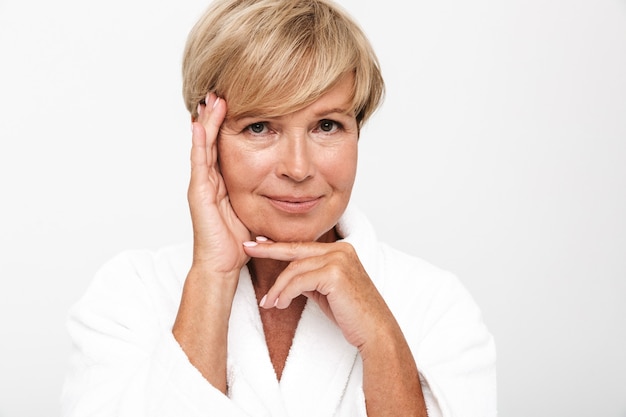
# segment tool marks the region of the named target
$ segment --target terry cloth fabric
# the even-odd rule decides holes
[[[312,301],[306,302],[281,379],[277,380],[269,355],[254,291],[247,268],[242,269],[232,309],[229,328],[227,374],[229,392],[226,396],[209,384],[189,361],[170,331],[176,316],[185,278],[191,264],[192,245],[187,244],[164,249],[158,252],[134,251],[121,254],[102,267],[85,295],[70,311],[68,329],[74,345],[62,398],[63,416],[177,417],[208,416],[235,417],[366,417],[365,400],[362,388],[362,364],[357,349],[347,343],[339,330]],[[395,250],[377,240],[373,228],[361,212],[350,206],[338,224],[339,234],[354,247],[364,267],[383,296],[400,325],[416,360],[430,417],[487,417],[496,415],[495,353],[494,343],[471,296],[454,276],[423,261]]]

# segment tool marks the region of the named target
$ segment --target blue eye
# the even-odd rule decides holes
[[[265,123],[263,122],[255,122],[246,127],[249,131],[255,134],[261,134],[265,132],[266,128],[267,128]]]
[[[321,121],[320,120],[319,129],[324,132],[329,133],[334,131],[340,127],[338,123],[334,121],[326,119],[325,119]]]

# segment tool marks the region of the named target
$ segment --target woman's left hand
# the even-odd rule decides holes
[[[395,320],[383,299],[363,267],[352,245],[345,242],[324,243],[314,242],[281,243],[277,242],[252,242],[244,244],[244,249],[248,256],[255,258],[265,258],[290,262],[286,269],[278,276],[275,283],[262,300],[260,306],[267,309],[275,307],[281,309],[287,308],[293,299],[300,295],[304,295],[316,301],[328,317],[336,323],[349,343],[361,349],[369,342],[380,336],[379,331],[385,329],[385,324],[395,324]]]
[[[321,243],[317,242],[300,243],[246,242],[243,247],[248,256],[256,258],[266,258],[290,262],[286,269],[282,272],[261,302],[263,308],[287,308],[293,299],[302,294],[315,300],[330,319],[338,325],[347,341],[358,348],[363,360],[363,386],[368,416],[427,416],[426,408],[415,361],[401,330],[390,310],[363,267],[353,247],[347,242]]]

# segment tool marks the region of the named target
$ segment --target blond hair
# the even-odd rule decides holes
[[[197,106],[209,92],[214,92],[228,102],[228,117],[235,118],[262,114],[268,117],[284,115],[306,107],[334,86],[348,72],[354,73],[354,87],[352,99],[353,110],[360,127],[378,107],[384,92],[384,84],[377,59],[367,38],[355,22],[336,5],[327,0],[217,0],[209,8],[190,32],[183,57],[183,93],[186,106],[193,118],[197,117]]]

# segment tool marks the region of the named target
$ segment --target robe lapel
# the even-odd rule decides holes
[[[283,417],[292,416],[330,417],[334,415],[343,395],[357,355],[357,349],[347,342],[336,325],[330,321],[314,302],[307,302],[298,326],[280,383],[278,382],[271,362],[253,289],[248,271],[243,268],[231,313],[228,346],[229,351],[228,370],[229,397],[251,416]]]
[[[263,328],[250,276],[248,270],[244,267],[241,272],[231,312],[228,346],[228,373],[229,397],[251,416],[257,417],[287,417],[276,375],[272,365],[264,335]]]
[[[342,398],[357,356],[357,349],[348,343],[337,326],[327,318],[315,302],[309,301],[303,311],[283,373],[280,386],[287,411],[290,416],[333,417]]]

